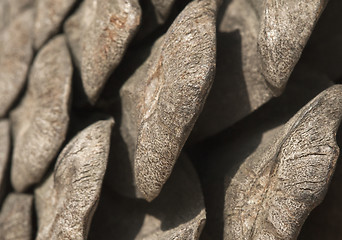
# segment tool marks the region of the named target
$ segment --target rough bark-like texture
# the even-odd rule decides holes
[[[231,179],[234,175],[238,168],[245,160],[257,147],[263,139],[267,139],[268,131],[286,123],[301,108],[321,92],[333,85],[333,82],[328,79],[323,75],[310,68],[301,61],[295,69],[283,94],[279,97],[273,99],[249,116],[239,122],[230,128],[213,137],[209,138],[194,146],[191,146],[191,156],[194,162],[199,164],[199,171],[206,204],[207,218],[207,223],[203,231],[201,240],[219,239],[223,239],[225,187],[227,179]]]
[[[114,123],[113,119],[109,119],[96,122],[77,134],[63,150],[59,156],[53,174],[35,191],[36,205],[38,216],[38,233],[37,240],[54,239],[86,239],[93,214],[97,206],[102,185],[102,180],[106,169],[110,143],[111,129]]]
[[[99,205],[98,210],[94,216],[94,221],[90,231],[89,239],[99,240],[110,239],[119,239],[124,240],[133,239],[137,240],[150,239],[162,239],[197,240],[205,223],[205,213],[203,197],[197,174],[186,156],[182,153],[170,178],[165,185],[159,196],[151,203],[141,200],[127,198],[110,192],[108,189],[104,189]]]
[[[258,52],[261,58],[261,68],[262,74],[275,95],[279,95],[285,87],[287,80],[299,58],[304,47],[314,27],[328,0],[291,0],[287,1],[277,0],[265,0],[265,7],[260,24],[260,31],[258,37]]]
[[[70,103],[71,87],[72,69],[71,60],[66,45],[64,36],[57,36],[48,43],[38,54],[33,64],[29,78],[28,89],[24,98],[18,107],[11,113],[11,117],[14,139],[14,146],[13,159],[11,173],[11,180],[14,187],[17,191],[23,191],[33,184],[38,182],[44,174],[51,161],[53,160],[65,138],[69,120],[68,111]]]
[[[23,86],[24,85],[28,69],[33,55],[32,46],[32,36],[31,31],[33,24],[33,10],[26,10],[26,11],[18,15],[16,19],[11,22],[0,34],[0,94],[1,98],[0,111],[0,117],[4,116],[17,97]]]
[[[8,26],[15,18],[26,9],[32,6],[34,0],[3,0],[1,1],[0,2],[0,31],[4,28]]]
[[[326,4],[320,0],[310,1],[306,0],[294,1],[266,0],[264,5],[263,1],[250,0],[224,0],[223,7],[222,19],[219,23],[218,35],[217,74],[206,104],[191,137],[191,141],[195,142],[215,134],[232,125],[255,110],[268,101],[275,95],[279,95],[283,90],[292,71],[299,58],[321,12]]]
[[[342,60],[341,0],[303,0],[16,0],[0,0],[0,209],[0,239],[94,239],[144,240],[287,239],[339,239],[342,233],[339,224],[342,220],[342,170],[337,159],[342,141],[342,127],[337,131],[342,115],[342,85],[334,85],[342,82],[342,68],[338,65]],[[113,118],[118,119],[115,128]],[[22,194],[34,192],[34,196]]]
[[[58,32],[59,29],[62,22],[74,4],[75,4],[76,0],[36,0],[35,6],[36,14],[35,18],[34,31],[34,48],[38,49],[51,37]]]
[[[256,239],[296,239],[301,227],[309,212],[321,202],[324,197],[338,157],[339,149],[336,143],[336,132],[340,122],[342,113],[342,86],[338,85],[328,89],[319,95],[299,111],[282,129],[277,131],[277,137],[272,141],[260,144],[256,151],[251,154],[239,168],[227,186],[225,202],[225,239],[239,239],[243,238]]]
[[[342,180],[342,161],[341,154],[336,164],[336,168],[327,193],[322,203],[310,213],[303,226],[297,239],[300,240],[304,240],[339,239],[342,234],[342,231],[340,223],[342,219],[342,208],[341,204],[342,198],[341,186]],[[340,147],[341,141],[341,131],[339,131],[337,141]]]
[[[84,90],[90,102],[95,103],[105,84],[108,78],[120,62],[131,40],[140,24],[141,10],[137,0],[86,0],[78,12],[67,21],[65,25],[65,30],[67,34],[70,45],[80,69],[82,80]]]
[[[6,198],[1,210],[0,215],[0,240],[30,240],[32,236],[32,226],[31,222],[32,216],[32,205],[33,199],[32,195],[15,193],[11,193]]]
[[[0,120],[0,199],[1,201],[4,193],[5,187],[6,181],[5,183],[5,178],[9,169],[8,162],[9,164],[10,143],[10,127],[9,122],[10,121],[2,119],[4,120]]]
[[[175,20],[165,35],[157,41],[150,56],[147,60],[123,86],[120,91],[122,102],[123,115],[121,131],[125,140],[129,147],[131,159],[134,155],[134,170],[137,186],[146,199],[151,201],[158,195],[163,185],[170,175],[174,164],[201,110],[212,83],[215,67],[216,45],[215,22],[217,5],[215,1],[208,1],[193,1],[185,8]]]

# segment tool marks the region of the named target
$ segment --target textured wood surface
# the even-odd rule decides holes
[[[113,119],[95,122],[74,137],[63,150],[59,156],[53,172],[43,184],[35,190],[36,207],[39,220],[38,234],[36,239],[86,239],[91,221],[98,202],[102,184],[102,180],[106,169],[109,150],[109,145],[111,130],[114,123]]]
[[[342,109],[341,33],[342,5],[340,0],[72,0],[0,0],[0,239],[108,239],[137,240],[182,239],[186,240],[239,239],[338,239],[342,231],[338,224],[342,221],[341,209],[339,147],[342,138],[340,124]]]

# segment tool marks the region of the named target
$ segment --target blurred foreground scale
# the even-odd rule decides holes
[[[0,94],[1,98],[0,111],[0,117],[3,117],[7,112],[18,96],[24,85],[33,54],[32,46],[33,40],[32,36],[33,16],[34,12],[30,8],[17,16],[17,18],[10,22],[11,23],[0,32]]]
[[[29,8],[33,7],[34,0],[4,0],[0,1],[0,31],[10,25],[11,22],[17,18],[23,12]],[[32,22],[28,23],[31,24]]]
[[[28,194],[10,193],[6,198],[2,206],[0,214],[0,240],[30,240],[32,235],[32,216],[33,206],[32,208],[33,200],[33,196]]]
[[[11,181],[16,191],[24,191],[31,185],[39,182],[45,173],[51,162],[55,157],[66,136],[69,120],[69,111],[71,92],[72,64],[63,34],[54,38],[40,50],[34,62],[30,73],[27,91],[19,106],[11,112],[11,119],[13,131],[14,141],[13,159],[11,171]]]
[[[0,201],[1,201],[5,192],[5,190],[7,183],[7,172],[9,169],[9,158],[11,145],[10,140],[10,124],[8,120],[4,119],[0,120]]]
[[[35,0],[35,13],[34,34],[34,47],[38,50],[43,44],[58,32],[63,21],[71,9],[73,5],[78,1],[76,0]]]

